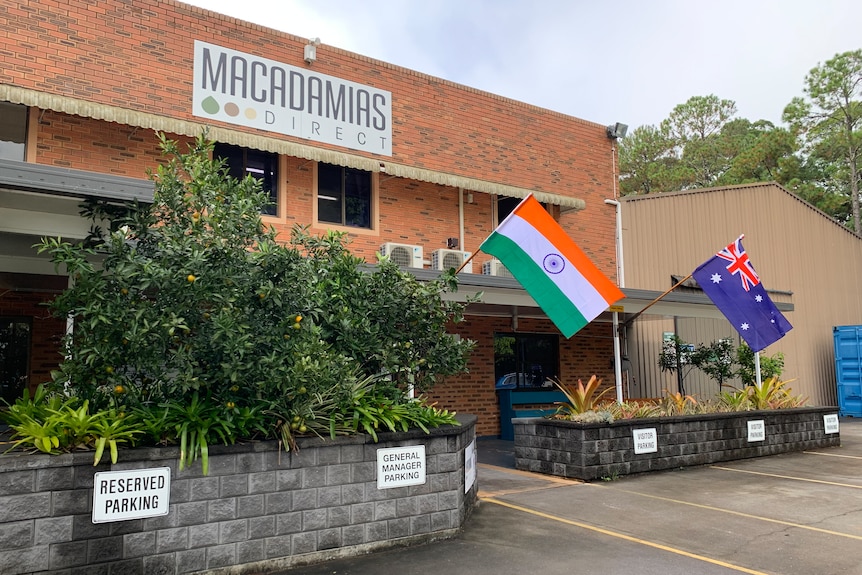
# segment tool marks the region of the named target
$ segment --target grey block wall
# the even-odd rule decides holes
[[[758,411],[616,421],[610,424],[586,424],[538,418],[513,419],[515,461],[518,469],[571,478],[589,480],[643,472],[709,464],[724,461],[840,445],[840,433],[825,434],[823,415],[838,413],[834,406],[780,410]],[[655,428],[658,442],[656,453],[634,454],[633,430]],[[748,442],[748,421],[763,420],[767,437],[762,441]]]
[[[378,444],[364,435],[333,440],[301,439],[299,452],[286,453],[273,441],[210,448],[210,473],[203,477],[199,462],[188,470],[177,470],[177,448],[121,450],[118,465],[93,466],[93,453],[79,453],[56,456],[13,453],[0,456],[0,575],[34,573],[73,575],[221,573],[258,573],[386,547],[453,536],[459,531],[476,502],[476,484],[465,494],[465,448],[475,439],[475,416],[457,416],[462,425],[396,434],[380,434]],[[171,467],[170,513],[161,517],[95,524],[91,521],[94,476],[97,471]],[[378,490],[376,474],[377,449],[424,444],[426,455],[426,484]]]

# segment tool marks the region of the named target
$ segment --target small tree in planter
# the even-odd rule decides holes
[[[234,180],[219,161],[211,160],[212,147],[202,135],[186,154],[173,142],[161,138],[168,159],[152,176],[157,186],[153,206],[136,208],[100,242],[77,246],[59,239],[45,239],[38,247],[73,278],[73,285],[52,304],[56,315],[74,318],[74,331],[65,341],[65,360],[53,377],[52,390],[72,396],[95,412],[112,409],[155,442],[180,442],[185,464],[206,453],[208,443],[254,437],[278,437],[292,447],[296,433],[332,434],[453,423],[453,415],[409,399],[404,392],[408,383],[423,391],[442,376],[463,372],[472,342],[449,337],[445,326],[462,319],[462,305],[442,300],[443,292],[457,288],[454,273],[444,273],[438,281],[420,282],[386,259],[372,270],[346,249],[346,234],[333,232],[317,238],[296,227],[288,244],[281,244],[259,216],[268,199],[255,179]]]

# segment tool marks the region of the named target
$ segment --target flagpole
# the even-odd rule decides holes
[[[629,318],[625,323],[626,326],[630,324],[652,306],[657,303],[663,298],[676,288],[678,287],[688,280],[691,279],[693,274],[690,273],[684,278],[679,281],[670,288],[664,292],[647,305],[641,310]]]
[[[757,389],[760,389],[762,384],[761,364],[760,359],[760,351],[755,352],[754,359],[755,366],[756,384]]]
[[[480,250],[476,250],[465,260],[455,272],[456,274],[460,273],[473,258],[478,254]]]

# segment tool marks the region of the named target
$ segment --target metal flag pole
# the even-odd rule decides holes
[[[670,293],[672,291],[681,285],[688,280],[691,279],[693,274],[690,273],[684,278],[679,281],[670,288],[664,292],[647,305],[641,310],[626,320],[625,325],[629,325],[637,318],[641,315],[648,309]]]
[[[762,380],[761,370],[760,355],[760,351],[754,353],[755,370],[756,380],[756,386],[758,390],[761,388]]]

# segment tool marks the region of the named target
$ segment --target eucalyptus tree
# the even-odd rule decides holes
[[[843,188],[843,196],[849,197],[850,215],[853,230],[861,234],[859,185],[862,150],[862,49],[841,53],[812,69],[805,78],[803,91],[806,97],[795,97],[784,110],[783,119],[803,140],[805,153],[812,158],[817,158],[834,165],[830,171]]]

